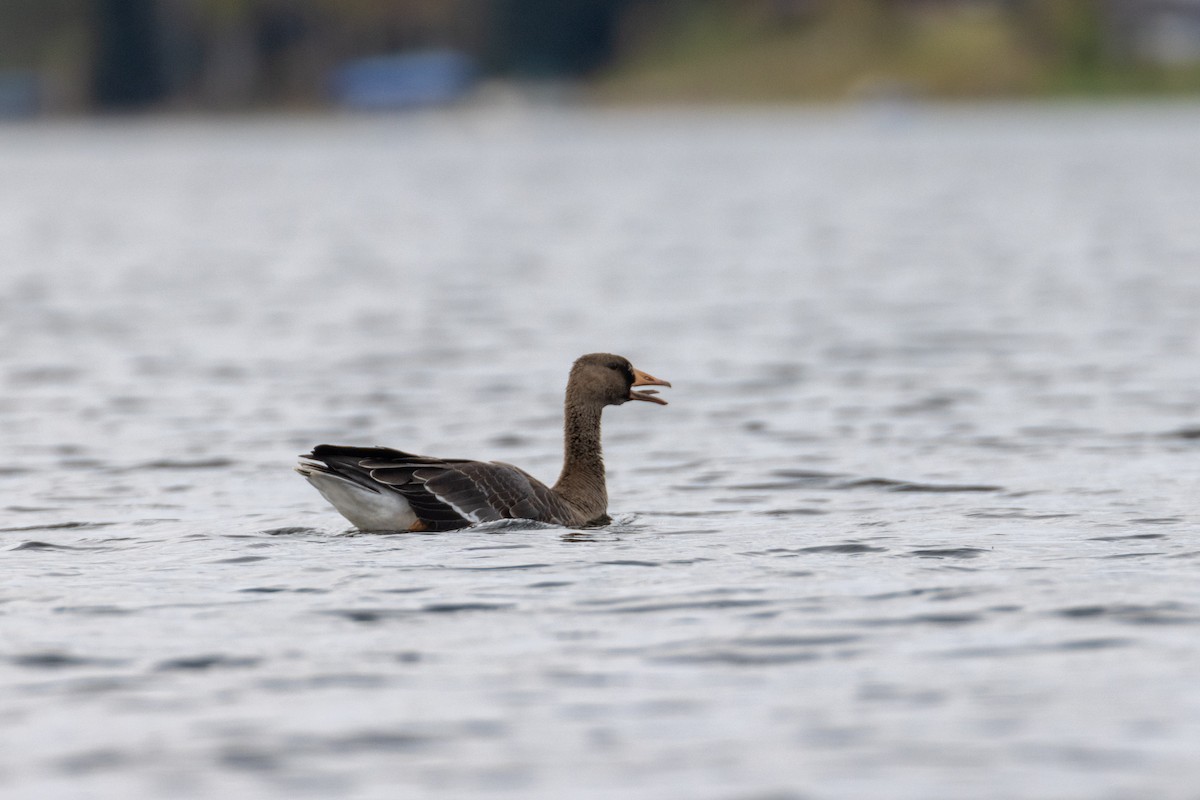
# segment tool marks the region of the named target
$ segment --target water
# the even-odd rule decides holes
[[[0,453],[0,740],[0,791],[12,798],[274,797],[767,798],[1194,798],[1200,781],[1200,552],[1196,480],[1200,443],[1200,108],[1133,106],[841,112],[557,112],[499,109],[399,118],[131,121],[0,128]],[[440,535],[356,535],[290,467],[294,456],[318,442],[388,445],[430,454],[507,460],[550,480],[558,471],[560,395],[571,359],[591,350],[614,350],[674,384],[667,408],[634,403],[605,413],[613,526],[584,531],[505,525]]]

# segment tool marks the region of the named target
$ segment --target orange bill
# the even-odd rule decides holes
[[[671,387],[670,382],[655,377],[635,368],[633,370],[634,380],[631,387],[646,386],[656,386]],[[667,405],[666,401],[658,397],[656,390],[635,391],[631,388],[629,395],[629,400],[637,400],[650,402],[662,405]]]

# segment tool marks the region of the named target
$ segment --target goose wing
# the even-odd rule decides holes
[[[370,471],[373,480],[394,488],[407,498],[417,514],[432,530],[451,529],[437,527],[450,511],[461,522],[453,527],[505,519],[527,519],[558,524],[571,524],[574,516],[566,503],[543,484],[516,467],[504,463],[426,459],[396,461],[370,459],[360,465]]]
[[[361,448],[320,445],[306,458],[324,463],[328,468],[373,491],[399,493],[407,501],[425,529],[433,531],[453,530],[467,525],[504,519],[527,519],[566,525],[573,524],[575,516],[569,506],[548,487],[518,468],[504,463],[431,458],[385,448]]]

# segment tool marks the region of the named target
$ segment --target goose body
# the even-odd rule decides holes
[[[525,519],[573,527],[608,523],[606,483],[600,440],[600,420],[603,407],[636,400],[666,405],[652,390],[635,391],[635,387],[671,385],[634,368],[625,357],[602,353],[583,356],[572,367],[565,396],[563,469],[556,483],[549,487],[519,468],[506,463],[434,458],[387,448],[319,445],[303,457],[296,469],[350,522],[362,530],[444,531],[504,519]]]

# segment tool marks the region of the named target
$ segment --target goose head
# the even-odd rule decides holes
[[[635,390],[635,387],[652,386],[671,387],[670,383],[638,370],[625,357],[604,353],[596,353],[583,356],[576,360],[571,371],[567,389],[568,402],[584,403],[596,406],[619,405],[631,400],[644,401],[666,406],[666,401],[656,396],[656,390]]]

